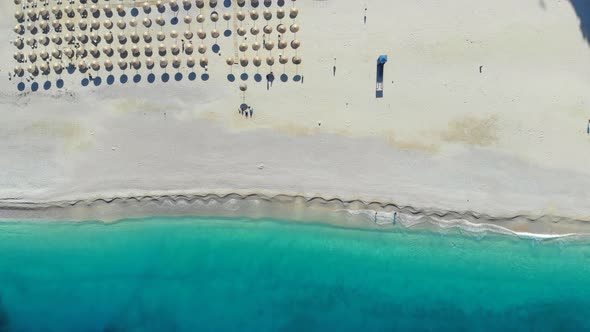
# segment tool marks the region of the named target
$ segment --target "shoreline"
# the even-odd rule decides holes
[[[479,237],[488,233],[543,240],[559,238],[584,237],[589,235],[590,221],[549,215],[529,215],[495,216],[469,211],[448,211],[432,208],[419,208],[375,201],[347,200],[340,198],[309,197],[280,194],[276,195],[228,193],[226,194],[154,193],[141,196],[99,197],[74,200],[46,201],[0,200],[0,221],[19,221],[23,220],[36,221],[61,220],[77,222],[94,221],[109,223],[122,220],[156,216],[167,217],[193,216],[198,217],[223,217],[255,219],[273,218],[298,222],[317,222],[340,227],[385,230],[401,227],[408,229],[419,228],[435,229],[440,231],[455,230]]]

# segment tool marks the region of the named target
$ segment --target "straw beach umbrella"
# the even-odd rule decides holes
[[[242,103],[245,103],[245,95],[247,90],[247,86],[246,83],[241,83],[239,87],[239,88],[242,93]]]
[[[193,54],[194,50],[194,47],[192,43],[188,43],[185,47],[185,52],[188,56],[189,55]]]
[[[14,74],[20,77],[22,77],[24,74],[24,69],[20,66],[18,66],[14,68]]]
[[[176,56],[177,55],[180,53],[180,49],[178,45],[176,44],[175,44],[170,47],[171,51],[172,54]]]
[[[259,18],[259,15],[257,10],[254,9],[250,11],[250,15],[251,19],[255,21],[256,20]]]
[[[55,63],[54,62],[53,67],[54,72],[58,74],[58,75],[62,73],[63,69],[63,65],[60,63]]]
[[[111,46],[107,45],[103,47],[103,53],[107,55],[108,57],[112,57],[114,53],[114,52]]]
[[[249,62],[247,58],[246,57],[242,57],[241,59],[240,57],[240,65],[245,68],[246,67],[248,66]]]
[[[172,64],[175,69],[178,69],[180,67],[181,63],[181,61],[179,57],[174,57],[172,61]]]
[[[259,67],[260,67],[262,62],[260,57],[256,56],[253,58],[253,62],[254,66]]]
[[[109,19],[108,19],[104,21],[103,24],[105,28],[109,29],[109,30],[113,28],[113,22]]]
[[[201,57],[200,60],[200,65],[201,67],[206,68],[208,65],[208,58],[206,57]]]
[[[149,57],[153,55],[153,50],[151,45],[150,44],[146,44],[144,47],[144,54]]]
[[[168,65],[168,61],[165,57],[161,57],[159,63],[160,67],[163,69],[165,69]]]
[[[194,58],[192,57],[188,57],[187,60],[187,65],[189,68],[193,68],[194,67],[196,62]]]
[[[145,43],[151,43],[152,39],[152,38],[151,34],[147,31],[143,33],[143,39]]]
[[[104,63],[105,69],[110,70],[112,70],[113,66],[113,64],[111,60],[109,59],[105,60]]]
[[[146,67],[151,70],[155,65],[155,63],[152,58],[148,57],[145,61]]]
[[[210,18],[212,22],[217,22],[219,19],[219,14],[217,12],[213,12],[212,14],[211,12]]]

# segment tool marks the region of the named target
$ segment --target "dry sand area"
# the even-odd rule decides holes
[[[590,220],[590,136],[586,131],[590,116],[590,46],[580,30],[580,20],[569,1],[509,0],[484,1],[300,0],[300,32],[303,82],[293,82],[294,68],[287,69],[288,83],[277,79],[268,91],[264,82],[247,81],[246,102],[256,109],[250,120],[238,114],[240,80],[227,82],[228,67],[223,60],[211,64],[208,69],[211,79],[151,84],[146,83],[93,87],[80,87],[79,79],[67,81],[65,89],[20,93],[7,77],[15,65],[12,28],[14,24],[12,1],[2,1],[1,9],[0,114],[0,202],[28,202],[171,193],[239,193],[288,194],[382,201],[411,206],[459,211],[476,211],[499,216],[526,215],[551,215]],[[384,98],[375,98],[376,60],[381,53],[389,56],[384,73]],[[283,74],[280,66],[273,67],[275,74]],[[271,70],[262,65],[260,72],[264,75]]]

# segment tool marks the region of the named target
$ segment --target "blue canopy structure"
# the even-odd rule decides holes
[[[387,55],[380,55],[378,58],[377,64],[376,85],[376,98],[383,98],[383,84],[384,66],[388,59]]]

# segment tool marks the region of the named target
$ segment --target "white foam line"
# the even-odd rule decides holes
[[[571,233],[557,234],[537,233],[513,231],[508,228],[493,224],[485,223],[480,224],[471,222],[467,220],[461,219],[446,220],[438,218],[423,216],[413,216],[397,213],[397,222],[405,228],[411,228],[419,224],[428,223],[446,229],[456,228],[474,234],[490,232],[497,234],[510,235],[525,239],[537,239],[546,240],[564,238],[578,236],[586,236],[590,234]],[[367,221],[371,221],[377,225],[381,226],[393,224],[393,219],[394,213],[390,212],[377,212],[377,222],[374,216],[376,211],[372,210],[359,210],[341,209],[336,211],[343,211],[351,215],[359,216],[357,215],[365,216]],[[391,221],[382,221],[386,219]]]

